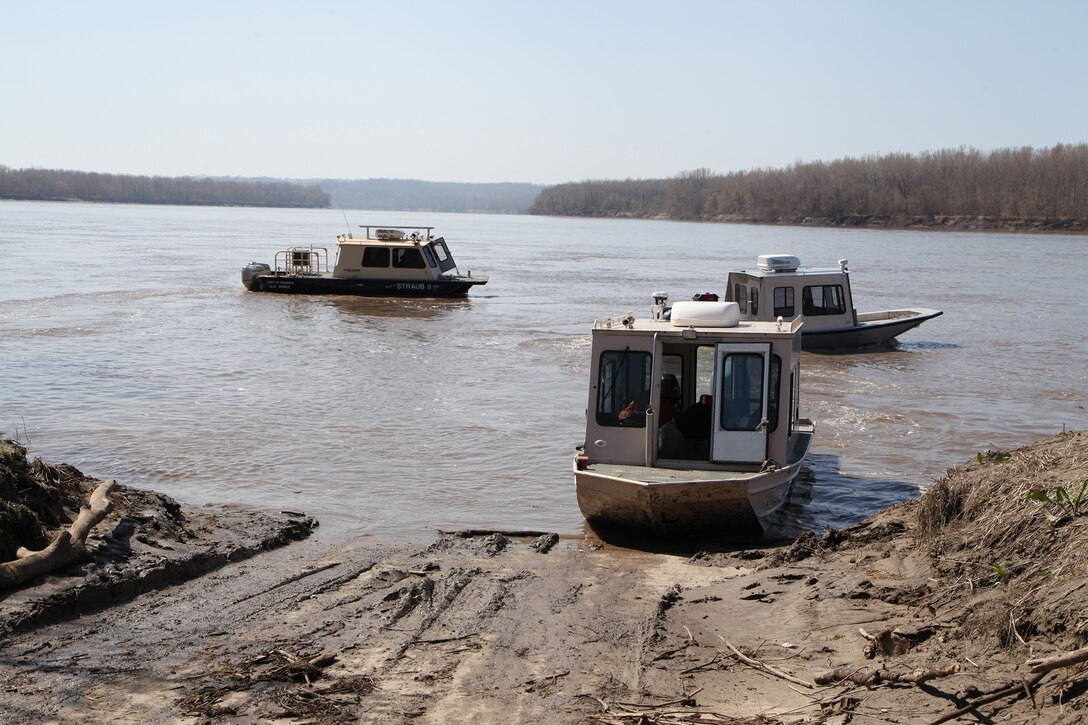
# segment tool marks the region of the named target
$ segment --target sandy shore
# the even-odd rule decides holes
[[[313,538],[283,546],[302,532],[298,515],[239,511],[214,526],[215,511],[178,508],[173,533],[147,508],[135,519],[132,506],[110,525],[132,522],[128,538],[167,558],[183,542],[192,554],[216,538],[248,529],[248,515],[293,535],[255,537],[232,554],[222,539],[212,547],[220,558],[201,576],[178,569],[179,582],[167,587],[163,579],[110,594],[118,604],[81,596],[66,603],[57,590],[108,585],[108,551],[112,537],[101,537],[96,562],[0,594],[5,629],[0,642],[0,706],[5,722],[143,722],[624,723],[933,722],[996,693],[1000,696],[950,722],[1074,723],[1088,718],[1084,665],[1056,668],[1035,680],[1026,661],[1084,647],[1088,633],[1088,573],[1083,560],[1088,517],[1026,499],[1027,490],[1075,490],[1088,476],[1088,436],[1066,433],[1018,451],[988,453],[948,473],[922,500],[896,506],[846,530],[803,538],[789,546],[706,547],[667,552],[630,549],[597,539],[479,532],[443,535],[433,541],[381,545],[362,541],[331,551]],[[131,563],[129,581],[139,578],[139,567]]]

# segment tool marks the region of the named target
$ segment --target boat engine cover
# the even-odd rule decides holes
[[[247,289],[251,289],[253,281],[257,276],[271,274],[271,268],[268,264],[252,262],[242,269],[242,280],[243,284]]]

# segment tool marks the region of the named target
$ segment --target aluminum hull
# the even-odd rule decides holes
[[[850,327],[819,330],[807,329],[803,330],[801,343],[804,350],[852,350],[887,345],[897,336],[920,325],[925,321],[941,315],[943,311],[920,308],[909,310],[893,310],[858,314],[858,324]]]
[[[727,536],[736,533],[762,532],[768,518],[784,505],[792,482],[799,472],[811,442],[812,433],[810,428],[797,436],[788,465],[770,471],[743,471],[723,468],[690,469],[592,464],[579,468],[577,457],[573,465],[580,511],[591,524],[607,528],[648,531],[659,535],[672,536],[693,534]]]

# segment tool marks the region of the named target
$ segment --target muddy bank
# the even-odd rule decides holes
[[[7,635],[2,644],[0,706],[11,722],[380,722],[763,723],[934,722],[964,710],[949,722],[1074,723],[1086,718],[1088,679],[1083,663],[1034,674],[1027,662],[1088,645],[1087,514],[1074,499],[1088,475],[1088,435],[1063,434],[1015,451],[984,452],[936,482],[921,500],[899,505],[847,529],[802,538],[788,546],[756,546],[656,552],[623,548],[598,539],[474,532],[419,543],[353,544],[332,552],[306,540],[81,617]]]
[[[85,555],[72,564],[15,588],[0,588],[0,638],[9,633],[125,601],[140,594],[214,571],[228,564],[309,536],[316,522],[305,515],[291,512],[273,512],[233,506],[197,507],[183,505],[163,494],[120,485],[111,495],[113,510],[89,533]],[[38,459],[28,463],[25,449],[9,440],[0,442],[0,544],[2,561],[13,560],[17,546],[40,550],[61,530],[71,523],[100,481],[84,476],[72,466],[47,464]]]

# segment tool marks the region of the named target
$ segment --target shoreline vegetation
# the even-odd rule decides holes
[[[239,206],[305,208],[325,208],[329,206],[329,195],[315,186],[305,186],[284,181],[255,181],[184,177],[138,176],[64,170],[30,169],[13,169],[0,165],[0,199],[31,201],[70,201],[201,206]]]
[[[266,178],[150,177],[48,169],[13,169],[0,165],[0,199],[31,201],[70,201],[176,205],[362,209],[378,211],[417,211],[458,213],[525,214],[543,185],[511,182],[495,183],[438,182],[396,179],[318,179],[296,180]]]
[[[984,451],[936,480],[918,499],[895,505],[851,526],[789,541],[641,542],[633,547],[599,538],[527,531],[443,531],[431,542],[357,540],[336,545],[306,537],[313,524],[303,514],[183,505],[162,494],[117,486],[110,514],[87,536],[85,559],[0,592],[0,643],[8,655],[0,663],[0,710],[13,725],[43,722],[356,722],[549,722],[597,725],[727,723],[734,725],[871,722],[907,723],[984,722],[1043,725],[1083,722],[1088,705],[1088,574],[1082,558],[1088,542],[1088,433],[1064,432],[1014,450]],[[0,442],[0,499],[11,523],[32,509],[38,522],[20,528],[35,548],[79,517],[78,508],[101,484],[69,466],[27,462],[24,446]],[[4,540],[7,555],[20,542]]]
[[[681,173],[671,179],[588,180],[562,184],[542,190],[529,210],[531,214],[558,216],[612,217],[736,223],[898,229],[932,229],[1006,231],[1054,231],[1072,233],[1088,231],[1088,143],[1037,149],[1029,147],[984,152],[969,148],[910,154],[901,153],[802,163],[779,169],[760,169],[722,174],[704,168]]]
[[[63,170],[15,169],[0,165],[0,199],[231,206],[327,208],[643,219],[817,227],[973,231],[1088,233],[1088,143],[1036,149],[1028,147],[982,151],[965,147],[913,154],[901,153],[799,163],[783,168],[764,168],[721,174],[702,167],[667,179],[592,179],[549,186],[526,183],[464,183],[380,178],[307,180],[127,176]]]

